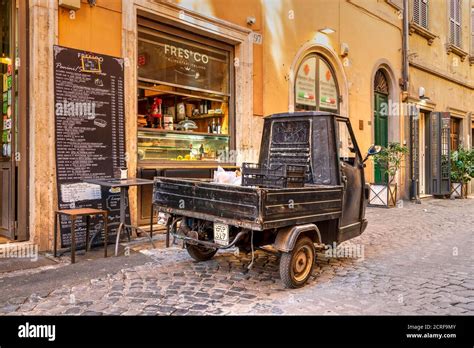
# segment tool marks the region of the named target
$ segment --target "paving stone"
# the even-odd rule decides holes
[[[67,309],[65,312],[65,314],[78,314],[83,310],[79,307],[74,307]]]
[[[255,315],[301,314],[305,315],[400,314],[474,315],[474,282],[472,278],[472,228],[474,216],[471,202],[432,200],[424,200],[421,205],[406,203],[402,209],[367,209],[368,229],[361,235],[345,245],[364,245],[364,259],[332,258],[322,250],[318,253],[315,268],[306,286],[300,289],[284,289],[279,278],[279,259],[275,256],[256,251],[252,270],[247,269],[252,255],[242,253],[238,258],[229,252],[221,251],[210,261],[198,263],[192,260],[183,249],[177,247],[147,250],[146,254],[150,257],[144,264],[122,269],[114,274],[70,286],[66,284],[50,293],[33,294],[26,299],[12,295],[0,308],[0,314],[79,314],[96,315],[101,313],[111,315],[232,315],[236,314]],[[453,258],[451,244],[458,246],[459,255]]]
[[[205,310],[210,306],[203,304],[196,304],[194,305],[189,309],[194,310],[202,311]]]

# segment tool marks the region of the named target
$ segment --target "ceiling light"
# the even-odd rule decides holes
[[[334,29],[327,27],[323,28],[318,30],[318,31],[325,34],[330,35],[328,34],[332,34],[336,31]]]

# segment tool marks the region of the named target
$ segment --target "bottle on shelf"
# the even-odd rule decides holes
[[[214,117],[212,120],[212,126],[211,133],[216,133],[217,128]]]
[[[217,134],[221,134],[221,127],[220,118],[218,118],[217,129]]]
[[[205,151],[204,148],[203,144],[201,144],[199,150],[200,156],[200,160],[202,160],[204,156]]]
[[[212,126],[210,121],[209,120],[208,125],[207,132],[210,133],[212,133]]]
[[[203,104],[204,104],[204,111],[203,109],[205,115],[206,114],[208,113],[208,105],[206,100]]]

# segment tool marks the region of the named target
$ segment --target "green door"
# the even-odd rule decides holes
[[[378,93],[376,91],[375,96],[374,124],[375,145],[379,145],[385,147],[388,145],[388,112],[389,114],[388,105],[388,96],[384,94]],[[376,163],[375,162],[374,183],[385,183],[388,181],[386,175],[384,175],[384,167]]]

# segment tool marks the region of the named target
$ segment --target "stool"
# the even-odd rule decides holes
[[[105,234],[104,243],[104,257],[107,257],[107,251],[108,229],[107,224],[108,212],[104,210],[89,208],[80,208],[76,209],[68,209],[55,211],[54,238],[54,258],[57,254],[57,236],[59,228],[58,220],[62,214],[70,217],[71,221],[71,263],[75,263],[75,247],[76,249],[75,222],[77,217],[86,216],[86,253],[89,249],[88,245],[89,241],[90,216],[102,215],[104,220],[104,230]]]

